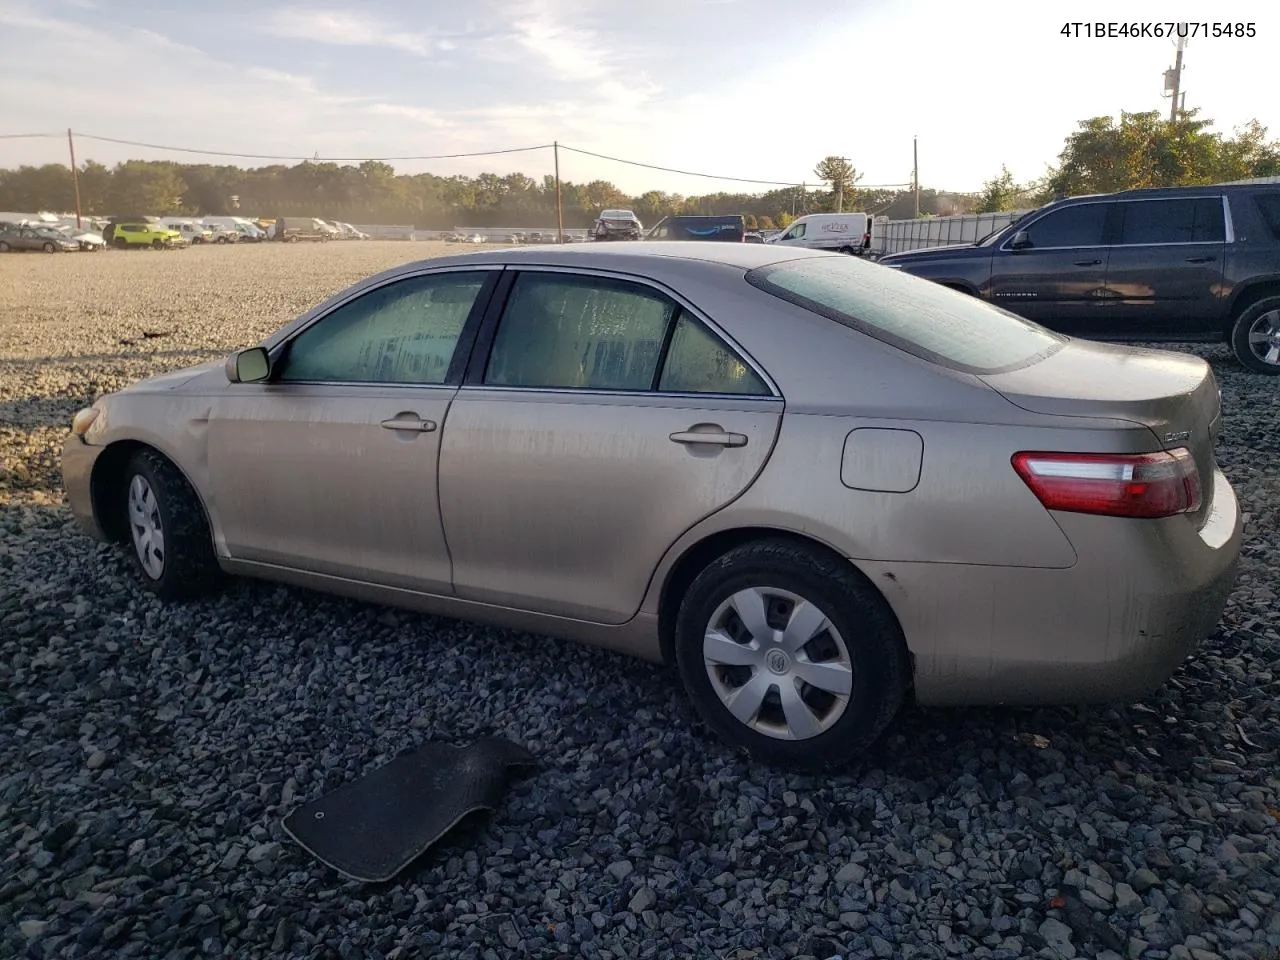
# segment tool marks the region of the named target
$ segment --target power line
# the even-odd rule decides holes
[[[604,155],[581,149],[567,146],[562,143],[559,147],[564,150],[614,162],[666,172],[712,179],[764,185],[788,187],[800,186],[800,182],[790,182],[752,179],[736,177],[715,175],[671,168]]]
[[[610,161],[666,172],[719,180],[784,187],[802,187],[804,182],[778,181],[753,179],[704,173],[672,168],[614,157],[568,146],[560,143],[561,149]],[[859,190],[882,189],[909,186],[904,184],[855,185]]]
[[[142,147],[148,150],[164,150],[178,154],[199,154],[203,156],[228,156],[238,160],[315,160],[315,156],[284,156],[277,154],[240,154],[227,150],[198,150],[194,147],[177,147],[156,143],[144,143],[134,140],[122,140],[118,137],[99,137],[94,134],[76,132],[77,137],[109,143],[118,143],[130,147]],[[540,143],[533,147],[512,147],[507,150],[482,150],[469,154],[442,154],[415,156],[328,156],[320,158],[331,163],[340,164],[363,163],[367,159],[381,162],[393,160],[456,160],[471,156],[497,156],[501,154],[524,154],[536,150],[550,150],[550,143]]]
[[[211,150],[145,142],[106,136],[74,132],[74,136],[88,140],[160,151],[248,160],[307,162],[319,159],[326,162],[349,163],[371,161],[377,162],[442,160],[498,156],[554,149],[554,144],[547,144],[483,151],[433,155],[415,155],[368,157],[327,157],[269,154],[258,154],[219,150]],[[707,179],[777,187],[802,187],[801,182],[767,180],[720,175],[686,170],[615,157],[561,144],[560,149],[616,163],[664,172]],[[48,133],[0,134],[0,139],[45,138],[63,137],[64,133]],[[904,184],[857,185],[858,190],[897,189],[911,185]]]

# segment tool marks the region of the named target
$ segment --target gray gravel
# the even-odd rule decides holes
[[[1227,416],[1219,456],[1250,516],[1241,578],[1218,633],[1159,693],[1140,705],[1084,709],[907,711],[876,756],[840,777],[814,778],[771,771],[728,752],[697,723],[668,671],[583,647],[245,581],[197,605],[162,607],[133,586],[124,554],[78,535],[58,489],[57,446],[73,411],[100,392],[246,344],[353,278],[426,252],[428,245],[363,244],[0,258],[0,812],[0,957],[470,957],[933,957],[1276,958],[1280,946],[1280,647],[1278,590],[1280,458],[1276,381],[1243,374],[1219,347],[1204,348],[1222,383]],[[396,882],[373,888],[345,882],[283,838],[277,823],[286,811],[428,737],[461,740],[484,734],[509,735],[542,757],[543,769],[514,786],[502,811],[467,826]]]

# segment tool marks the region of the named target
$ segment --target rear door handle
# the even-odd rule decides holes
[[[1216,261],[1216,257],[1212,256],[1203,256],[1199,257],[1187,257],[1185,262],[1192,263],[1204,263]]]
[[[687,445],[696,444],[716,445],[726,447],[741,447],[746,445],[748,441],[747,435],[727,432],[705,432],[689,430],[670,434],[670,439],[674,442]]]
[[[1074,265],[1081,266],[1086,266],[1101,265],[1102,260],[1098,259],[1092,260],[1079,260],[1074,262]]]
[[[435,422],[423,419],[408,419],[392,418],[381,421],[381,426],[386,429],[424,433],[436,431],[437,427]]]

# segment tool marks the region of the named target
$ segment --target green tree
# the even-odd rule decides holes
[[[1015,209],[1021,197],[1022,192],[1016,184],[1012,175],[1006,166],[1002,165],[1000,174],[994,178],[985,182],[978,201],[977,212],[995,212]]]
[[[837,206],[853,205],[857,202],[854,193],[854,185],[862,177],[847,159],[832,155],[826,157],[815,166],[814,173],[819,179],[829,183]]]
[[[116,166],[112,173],[105,204],[111,214],[121,215],[174,213],[180,211],[187,186],[174,168],[165,164],[151,164],[144,161],[126,161]]]

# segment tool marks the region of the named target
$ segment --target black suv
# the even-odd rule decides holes
[[[1178,188],[1146,189],[1054,201],[974,244],[917,250],[883,256],[878,262],[979,297],[1064,334],[1102,340],[1190,341],[1225,340],[1243,365],[1256,373],[1280,375],[1280,182]]]

